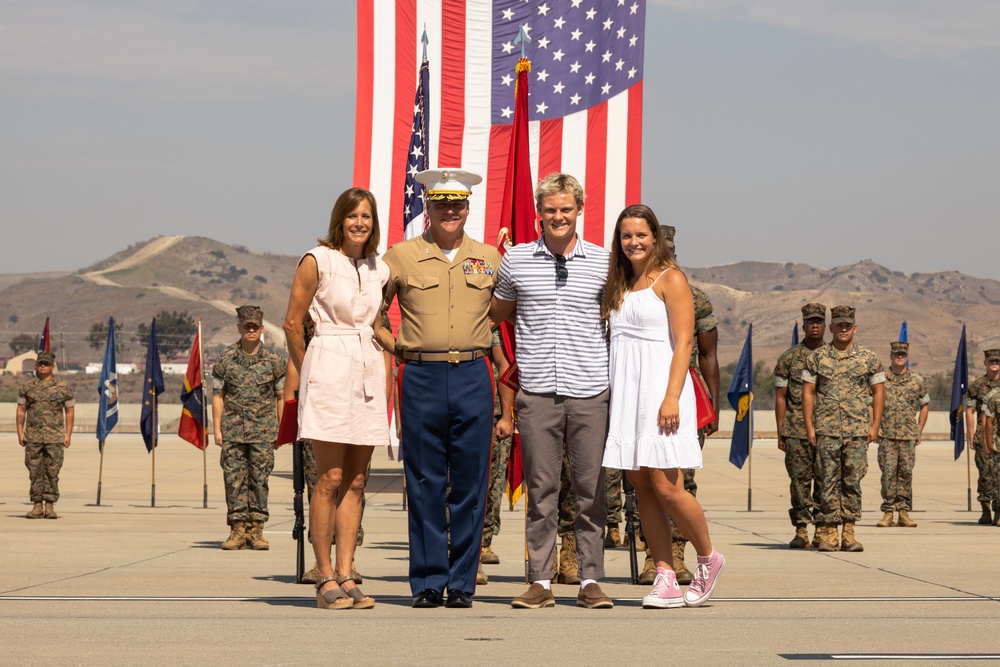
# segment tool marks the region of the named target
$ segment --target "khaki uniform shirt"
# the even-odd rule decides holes
[[[983,444],[983,436],[981,423],[983,412],[984,402],[987,395],[995,389],[1000,387],[1000,379],[992,381],[988,379],[986,375],[983,375],[973,381],[970,385],[964,400],[965,407],[971,407],[975,409],[975,429],[973,443],[978,446]]]
[[[243,352],[239,341],[224,349],[212,370],[214,391],[223,391],[224,407],[221,422],[222,435],[224,443],[273,443],[278,436],[277,397],[283,388],[287,363],[267,345],[261,343],[256,354],[250,355]]]
[[[930,400],[925,381],[921,376],[906,369],[903,373],[897,374],[891,371],[887,372],[884,391],[885,406],[880,428],[880,436],[886,439],[916,441],[919,436],[919,429],[916,414],[923,405],[929,404]]]
[[[65,437],[65,419],[64,410],[75,405],[73,390],[65,381],[51,377],[44,381],[32,376],[19,389],[17,403],[26,406],[24,429],[24,441],[39,444],[63,443]]]
[[[816,384],[813,418],[813,425],[817,434],[838,438],[865,437],[872,423],[869,410],[870,398],[869,387],[886,382],[885,374],[881,362],[875,353],[852,342],[851,346],[841,352],[828,342],[813,352],[806,360],[806,366],[802,373],[802,382]]]
[[[785,398],[786,402],[786,410],[781,430],[779,435],[787,438],[806,439],[807,435],[803,413],[802,400],[803,387],[802,373],[806,365],[806,361],[812,352],[803,342],[785,351],[778,359],[774,371],[774,387],[779,388],[786,388]]]
[[[423,235],[394,245],[385,252],[384,260],[390,269],[390,277],[384,292],[383,309],[388,308],[394,297],[399,301],[401,318],[396,345],[397,349],[430,352],[479,349],[487,352],[491,349],[492,335],[487,316],[500,258],[497,248],[476,241],[465,234],[452,262],[447,258],[433,240],[429,231]]]

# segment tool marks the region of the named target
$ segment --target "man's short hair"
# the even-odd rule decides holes
[[[536,209],[540,211],[543,199],[550,196],[563,193],[569,193],[574,197],[577,207],[581,207],[585,199],[585,194],[582,187],[576,178],[570,175],[562,173],[553,173],[544,178],[538,185],[535,191]]]

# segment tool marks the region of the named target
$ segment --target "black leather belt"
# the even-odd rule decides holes
[[[481,358],[485,356],[486,352],[481,349],[469,350],[431,351],[406,350],[402,351],[401,355],[403,359],[425,362],[446,362],[454,364],[467,361],[473,361]]]

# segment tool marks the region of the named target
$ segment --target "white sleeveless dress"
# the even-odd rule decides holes
[[[673,355],[673,344],[670,338],[668,315],[664,303],[651,288],[626,293],[621,307],[612,313],[610,319],[610,404],[609,431],[603,461],[604,467],[635,471],[641,467],[664,469],[676,468],[689,469],[702,468],[702,456],[697,433],[697,418],[694,388],[689,374],[685,373],[685,381],[679,401],[680,415],[678,432],[671,436],[661,435],[657,422],[658,412],[666,392],[670,365]]]
[[[299,396],[299,434],[300,438],[358,445],[389,445],[389,440],[385,388],[385,366],[382,352],[373,338],[373,323],[378,315],[383,287],[389,276],[388,266],[380,258],[370,257],[355,261],[337,250],[321,246],[308,251],[317,261],[319,282],[309,312],[315,325],[315,334],[308,346],[302,363]]]

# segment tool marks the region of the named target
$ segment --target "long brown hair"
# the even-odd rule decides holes
[[[333,208],[327,237],[318,239],[320,245],[334,249],[340,249],[344,242],[343,223],[347,216],[357,208],[362,201],[367,201],[371,209],[372,217],[372,227],[370,235],[363,248],[363,255],[367,257],[377,253],[380,240],[380,228],[375,197],[370,191],[360,188],[350,188],[342,193],[338,198]]]
[[[621,232],[622,222],[628,218],[637,218],[645,220],[649,226],[653,244],[651,256],[646,271],[661,271],[671,268],[677,268],[675,255],[654,212],[647,205],[635,204],[625,208],[619,215],[614,229],[608,273],[602,306],[602,316],[609,319],[611,312],[620,307],[632,281],[635,277],[631,262],[622,250],[621,243]]]

